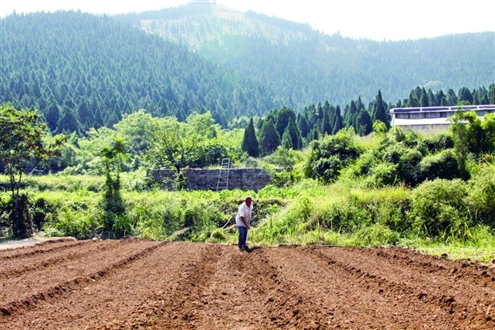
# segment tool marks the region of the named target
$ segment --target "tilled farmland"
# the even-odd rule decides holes
[[[0,329],[303,329],[495,329],[495,270],[493,266],[483,266],[464,261],[455,261],[424,255],[408,249],[394,248],[359,248],[320,246],[298,247],[291,246],[255,247],[251,253],[241,252],[235,246],[181,242],[160,242],[134,239],[97,241],[62,241],[0,251]]]

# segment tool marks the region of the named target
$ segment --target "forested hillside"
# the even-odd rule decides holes
[[[11,15],[0,21],[0,52],[2,56],[0,64],[0,103],[11,102],[18,108],[39,109],[45,117],[52,132],[84,132],[92,127],[110,126],[120,120],[123,114],[128,114],[142,108],[156,116],[175,116],[181,121],[194,111],[201,113],[209,110],[217,122],[225,126],[229,120],[244,115],[248,116],[261,115],[271,108],[279,106],[274,93],[210,62],[191,52],[187,48],[166,41],[108,17],[102,17],[76,12],[58,12],[21,15]]]
[[[495,72],[495,32],[443,36],[438,38],[392,42],[388,41],[357,40],[345,38],[338,34],[328,35],[312,30],[310,26],[250,12],[242,13],[208,2],[195,2],[181,7],[115,17],[166,39],[184,45],[221,65],[274,90],[287,106],[300,108],[309,104],[327,100],[331,103],[341,105],[361,96],[365,103],[372,100],[380,88],[386,99],[394,102],[408,95],[411,89],[421,85],[434,91],[451,89],[458,90],[463,87],[478,88],[494,82]],[[328,12],[329,20],[340,13]],[[430,24],[425,21],[417,24]],[[385,16],[376,19],[385,20]]]
[[[0,20],[0,104],[10,102],[17,108],[39,109],[53,133],[76,132],[83,136],[90,128],[110,127],[128,114],[144,109],[153,116],[172,116],[183,122],[192,112],[204,113],[210,111],[214,120],[224,127],[247,127],[248,117],[270,115],[270,111],[288,108],[295,111],[293,121],[300,131],[292,135],[293,147],[302,146],[294,136],[299,135],[308,142],[323,134],[335,133],[343,126],[353,126],[357,134],[366,135],[372,131],[372,121],[379,119],[388,126],[387,110],[392,106],[441,105],[455,105],[459,101],[474,103],[493,103],[495,68],[495,34],[491,32],[403,42],[380,42],[344,38],[339,35],[328,36],[312,30],[310,26],[248,12],[244,14],[207,2],[202,2],[165,10],[109,17],[72,12],[42,13],[23,15],[14,14]],[[285,127],[277,128],[280,141],[261,150],[264,154],[282,143]],[[256,126],[263,131],[263,120]],[[144,31],[130,25],[140,26]]]

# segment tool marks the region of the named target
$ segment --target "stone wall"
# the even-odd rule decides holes
[[[219,190],[228,189],[240,189],[244,191],[250,190],[257,191],[261,189],[267,185],[272,183],[271,177],[263,170],[254,168],[246,169],[230,169],[228,172],[228,187],[224,169],[222,172],[222,177],[220,181]],[[182,185],[188,190],[209,190],[216,191],[220,173],[220,169],[187,169],[182,172],[185,177]],[[150,174],[152,180],[160,183],[163,188],[173,190],[175,186],[177,175],[176,171],[163,168],[152,170]]]

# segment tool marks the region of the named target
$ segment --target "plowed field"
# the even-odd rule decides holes
[[[462,261],[454,261],[422,255],[411,250],[395,248],[291,247],[257,247],[252,253],[240,252],[235,246],[188,243],[169,243],[131,239],[115,241],[78,241],[46,243],[35,246],[0,251],[0,329],[176,329],[371,329],[495,329],[495,269]]]

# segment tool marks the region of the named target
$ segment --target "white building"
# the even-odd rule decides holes
[[[491,113],[495,113],[495,105],[467,105],[463,106],[446,106],[424,107],[396,108],[391,108],[390,113],[392,118],[391,122],[392,126],[398,126],[404,128],[409,128],[419,130],[433,130],[444,129],[451,125],[450,121],[447,119],[450,117],[458,110],[467,111],[474,110],[478,116],[482,117],[486,114]]]

